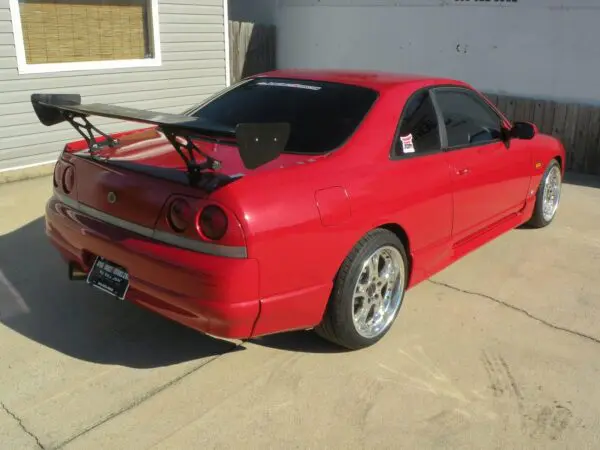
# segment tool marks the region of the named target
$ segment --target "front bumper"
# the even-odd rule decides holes
[[[239,259],[203,254],[170,246],[105,223],[82,213],[61,202],[58,198],[52,197],[46,204],[46,233],[66,261],[74,263],[87,272],[91,268],[96,256],[101,256],[126,268],[129,272],[130,285],[126,299],[171,319],[202,332],[224,338],[244,339],[251,337],[259,315],[258,262],[253,259]]]

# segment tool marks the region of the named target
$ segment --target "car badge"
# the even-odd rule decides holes
[[[115,193],[111,191],[111,192],[108,193],[107,198],[107,199],[110,204],[114,204],[117,200],[117,197]]]

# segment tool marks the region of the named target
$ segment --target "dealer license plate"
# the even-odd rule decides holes
[[[88,275],[87,282],[91,285],[101,290],[122,300],[125,298],[129,285],[129,276],[126,269],[99,256],[95,261]]]

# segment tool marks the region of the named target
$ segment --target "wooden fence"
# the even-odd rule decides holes
[[[567,154],[566,168],[570,171],[600,175],[600,107],[575,103],[568,103],[503,95],[485,94],[512,121],[527,121],[535,123],[542,133],[549,134],[559,138],[565,147]]]
[[[541,132],[558,137],[563,143],[567,152],[566,169],[572,171],[600,175],[600,107],[502,95],[486,94],[512,121],[529,121],[535,123]],[[231,81],[234,83],[245,77],[258,73],[276,69],[276,34],[274,26],[244,22],[230,21],[229,27],[230,43]]]
[[[235,83],[244,78],[251,75],[276,69],[276,49],[275,45],[276,41],[275,26],[256,24],[249,22],[245,22],[229,21],[231,82]]]

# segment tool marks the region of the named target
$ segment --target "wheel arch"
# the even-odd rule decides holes
[[[408,261],[408,273],[409,281],[412,274],[413,262],[411,247],[411,242],[409,236],[404,227],[397,223],[393,222],[387,222],[370,228],[364,231],[352,245],[350,249],[346,253],[338,265],[335,275],[336,277],[339,269],[352,250],[362,238],[369,233],[378,229],[383,229],[392,232],[400,240],[404,247]]]
[[[562,156],[559,154],[555,154],[555,155],[551,157],[549,162],[553,160],[556,160],[558,163],[561,169],[563,168],[563,164],[564,164]]]
[[[410,239],[404,227],[397,223],[385,223],[375,228],[385,229],[395,234],[399,238],[402,243],[404,247],[406,252],[406,256],[408,260],[408,282],[410,283],[411,275],[412,277],[413,262]]]
[[[404,247],[408,264],[407,273],[408,271],[408,282],[411,282],[413,271],[413,258],[411,245],[411,241],[409,235],[404,227],[398,223],[394,222],[386,222],[378,225],[377,224],[373,224],[355,237],[353,242],[345,250],[343,254],[336,264],[332,278],[334,280],[338,277],[339,271],[343,264],[357,244],[369,233],[379,229],[383,229],[391,232],[400,240]]]
[[[341,311],[347,311],[347,307],[340,308],[340,298],[349,298],[344,294],[346,287],[347,277],[350,273],[352,266],[347,263],[347,259],[351,254],[357,256],[356,250],[359,243],[363,242],[373,234],[379,234],[380,239],[384,233],[383,232],[390,233],[400,241],[403,247],[403,252],[407,260],[405,293],[413,271],[412,257],[409,236],[404,227],[397,223],[390,222],[377,225],[373,225],[368,229],[357,239],[348,253],[342,261],[334,277],[334,285],[324,306],[323,315],[320,323],[315,327],[315,331],[322,337],[339,345],[352,349],[363,348],[365,344],[359,342],[357,345],[355,338],[350,339],[351,344],[348,344],[347,329],[344,320],[340,319]],[[373,343],[378,341],[383,335],[382,333]],[[343,333],[341,340],[338,330]],[[389,236],[387,240],[389,243]],[[338,277],[342,275],[341,279]]]

